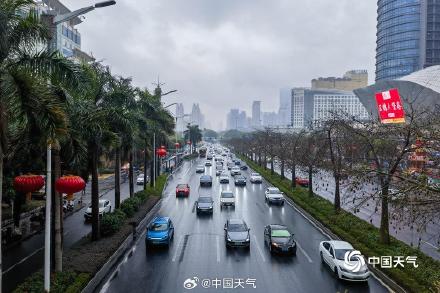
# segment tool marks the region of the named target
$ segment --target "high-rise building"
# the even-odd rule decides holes
[[[184,107],[182,103],[178,103],[176,106],[176,131],[179,132],[183,132],[186,128],[186,124],[184,120]]]
[[[80,17],[76,17],[61,24],[58,24],[52,32],[51,50],[58,50],[63,56],[85,62],[94,61],[94,58],[81,50],[81,35],[75,26],[83,22]],[[67,7],[58,0],[43,0],[36,2],[35,6],[39,15],[49,18],[53,18],[53,15],[62,14],[66,14],[71,12]]]
[[[226,130],[237,129],[238,129],[239,113],[239,109],[231,109],[229,113],[227,115],[227,123]]]
[[[193,125],[198,125],[200,129],[203,129],[204,127],[204,117],[200,109],[199,104],[195,103],[194,103],[192,107],[192,109],[190,117],[190,123]]]
[[[292,125],[294,129],[302,129],[311,126],[319,126],[331,117],[333,113],[342,115],[348,118],[353,116],[362,120],[370,118],[365,108],[354,93],[350,91],[344,91],[332,89],[318,89],[294,88],[292,91]]]
[[[332,77],[328,77],[324,78],[322,77],[315,79],[311,80],[312,89],[334,89],[346,91],[352,91],[355,89],[365,87],[368,85],[368,75],[367,70],[353,70],[346,72],[342,78]]]
[[[284,88],[280,90],[280,103],[278,113],[278,121],[279,125],[283,127],[290,126],[291,124],[291,89],[285,88]]]
[[[249,125],[253,128],[259,128],[261,125],[261,101],[254,101],[252,105],[252,110],[251,125]]]
[[[377,16],[376,67],[376,81],[396,79],[421,69],[434,65],[440,64],[440,2],[435,0],[378,0]]]

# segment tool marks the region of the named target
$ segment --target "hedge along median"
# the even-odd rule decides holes
[[[440,292],[440,262],[435,260],[406,244],[392,237],[390,245],[380,244],[379,229],[367,222],[346,211],[342,210],[337,214],[335,213],[333,203],[319,196],[309,196],[307,189],[299,187],[292,189],[290,180],[286,178],[282,179],[280,175],[276,173],[272,175],[270,170],[263,168],[247,158],[240,155],[240,158],[248,164],[253,169],[261,174],[268,182],[277,187],[287,195],[299,206],[341,238],[351,243],[354,247],[362,252],[366,257],[381,256],[417,256],[417,268],[407,263],[404,268],[381,269],[382,271],[410,292]]]
[[[160,198],[167,179],[165,174],[158,177],[155,188],[148,186],[146,190],[137,192],[134,197],[129,198],[123,201],[120,208],[109,214],[104,215],[101,221],[101,231],[102,237],[100,240],[92,242],[89,235],[85,236],[70,248],[64,252],[63,259],[63,267],[64,271],[60,273],[53,273],[51,277],[51,292],[81,292],[98,270],[105,264],[107,260],[118,248],[121,244],[132,232],[132,227],[131,222],[139,223],[158,201]],[[25,280],[26,281],[15,289],[13,293],[37,293],[44,292],[43,276],[40,270]]]

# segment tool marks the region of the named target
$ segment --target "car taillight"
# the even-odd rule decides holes
[[[178,187],[177,189],[176,187],[176,193],[180,192],[179,191]]]

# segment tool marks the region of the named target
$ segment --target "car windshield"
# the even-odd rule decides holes
[[[233,198],[233,193],[231,192],[222,192],[221,197],[226,198]]]
[[[335,249],[334,252],[335,250],[335,255],[336,259],[340,260],[344,260],[344,257],[346,253],[351,251],[354,249]],[[355,261],[355,259],[351,259],[354,261]]]
[[[271,194],[279,194],[280,193],[279,189],[268,189],[268,193]]]
[[[251,176],[261,176],[257,173],[252,173]]]
[[[288,232],[290,231],[284,230],[272,230],[271,236],[274,237],[278,237],[287,238],[291,236],[292,235]]]
[[[165,223],[153,223],[150,228],[151,231],[163,231],[167,230],[168,225]]]
[[[103,208],[104,206],[104,202],[99,202],[99,208]],[[91,206],[90,205],[90,207],[91,207]]]
[[[212,202],[212,198],[210,197],[199,197],[198,202],[201,203],[210,203]]]
[[[179,189],[183,189],[187,188],[187,185],[185,184],[180,184],[176,187]]]
[[[242,224],[229,224],[228,229],[229,232],[243,232],[247,231],[247,229],[246,225]]]

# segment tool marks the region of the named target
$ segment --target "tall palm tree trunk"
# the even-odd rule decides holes
[[[117,210],[120,206],[120,202],[121,198],[120,199],[121,194],[120,189],[120,178],[121,154],[121,150],[119,146],[118,146],[115,151],[115,207]]]
[[[0,231],[2,231],[1,223],[2,223],[1,219],[2,219],[2,199],[3,179],[3,156],[4,158],[3,150],[1,142],[0,143]],[[2,284],[2,275],[3,271],[2,270],[2,256],[1,258],[2,252],[2,233],[0,233],[0,290],[1,292]]]
[[[309,165],[308,170],[309,184],[308,186],[309,196],[313,196],[313,166],[311,165]]]
[[[100,238],[99,215],[99,196],[98,173],[98,148],[96,144],[97,143],[93,143],[92,148],[92,161],[91,167],[92,183],[91,187],[92,217],[92,240],[95,241]]]
[[[129,154],[129,191],[130,197],[133,197],[134,193],[134,180],[133,163],[133,153],[132,149],[130,149]]]
[[[62,228],[61,224],[62,210],[62,195],[53,188],[54,195],[54,243],[55,241],[54,250],[54,266],[56,272],[62,272]],[[51,182],[55,183],[57,179],[61,176],[61,164],[59,146],[54,145],[52,149],[52,154],[53,162],[54,166],[53,173],[54,180]]]

